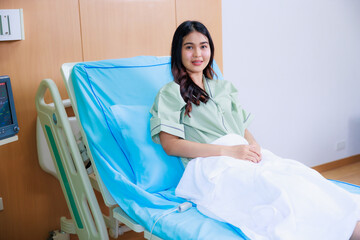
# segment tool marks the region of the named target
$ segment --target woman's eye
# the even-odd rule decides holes
[[[186,49],[192,49],[192,46],[186,46]]]
[[[202,45],[201,47],[202,49],[206,49],[207,47],[207,45]]]

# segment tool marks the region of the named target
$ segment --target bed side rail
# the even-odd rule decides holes
[[[64,107],[56,84],[50,79],[44,79],[40,84],[36,96],[36,106],[38,114],[52,157],[65,198],[74,223],[76,233],[80,239],[89,239],[93,240],[108,239],[104,219],[100,209],[78,148]],[[54,104],[45,104],[44,97],[46,90],[49,90],[51,96]]]

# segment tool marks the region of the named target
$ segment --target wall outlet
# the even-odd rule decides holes
[[[336,150],[339,151],[344,150],[346,147],[346,141],[341,141],[337,143],[336,146]]]

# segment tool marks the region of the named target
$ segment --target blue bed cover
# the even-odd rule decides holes
[[[184,170],[179,158],[166,156],[160,145],[153,144],[150,135],[149,122],[150,116],[149,111],[159,89],[168,82],[173,80],[170,69],[170,57],[139,56],[131,58],[79,63],[74,66],[71,76],[77,103],[80,120],[88,141],[89,147],[101,178],[114,199],[125,212],[138,223],[150,231],[154,223],[164,212],[177,206],[185,200],[175,196],[174,190]],[[182,213],[172,213],[160,219],[155,226],[153,233],[164,239],[248,239],[241,230],[230,225],[207,217],[198,212],[194,206],[189,210]],[[334,183],[354,193],[360,193],[359,187],[350,184],[334,181]],[[222,75],[215,62],[214,69],[218,78],[222,80]]]

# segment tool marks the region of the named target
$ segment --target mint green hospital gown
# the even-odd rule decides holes
[[[212,79],[203,78],[205,90],[210,97],[207,103],[200,102],[199,107],[192,103],[192,110],[189,116],[185,115],[185,103],[180,93],[180,87],[176,82],[171,82],[162,87],[156,97],[150,112],[153,116],[150,120],[150,126],[152,139],[156,143],[160,143],[159,134],[162,131],[187,140],[202,143],[210,143],[223,136],[232,133],[244,136],[245,130],[251,121],[252,115],[243,110],[238,101],[238,92],[231,82],[223,80],[210,80]],[[185,167],[190,159],[181,158]]]

